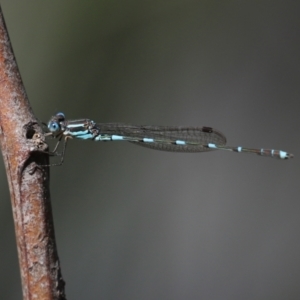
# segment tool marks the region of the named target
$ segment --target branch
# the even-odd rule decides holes
[[[38,165],[48,165],[48,155],[41,152],[48,149],[42,130],[37,120],[34,116],[27,97],[12,49],[2,12],[0,6],[0,142],[9,185],[14,221],[18,252],[22,283],[23,299],[27,300],[36,299],[57,299],[61,300],[65,299],[64,288],[64,282],[62,278],[55,240],[53,221],[51,207],[49,185],[49,169]]]

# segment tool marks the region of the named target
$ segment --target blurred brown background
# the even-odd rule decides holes
[[[232,299],[300,299],[300,227],[299,174],[300,161],[299,122],[300,37],[299,17],[300,1],[196,1],[189,0],[141,1],[101,1],[41,0],[22,1],[2,0],[1,4],[14,49],[31,104],[37,116],[45,123],[56,111],[63,111],[68,118],[89,118],[99,122],[123,122],[137,124],[210,126],[225,132],[230,146],[277,148],[296,154],[293,160],[281,161],[250,155],[218,151],[200,154],[180,154],[159,152],[124,143],[96,143],[73,140],[69,143],[64,166],[51,168],[51,192],[57,242],[68,299],[144,299]],[[5,170],[1,159],[0,166],[0,299],[22,299],[11,208]]]

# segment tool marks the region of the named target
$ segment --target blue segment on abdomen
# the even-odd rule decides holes
[[[112,141],[122,140],[125,138],[123,136],[117,135],[112,135],[111,138]]]
[[[154,139],[150,138],[143,138],[143,142],[147,143],[151,143],[154,142]]]
[[[77,131],[65,130],[63,134],[67,136],[72,136],[77,138],[81,138],[82,135],[90,134],[90,135],[92,134],[88,131],[90,130],[84,129],[86,130]]]
[[[81,133],[83,134],[79,135],[77,133],[76,138],[81,139],[92,139],[93,138],[93,134],[89,133]]]

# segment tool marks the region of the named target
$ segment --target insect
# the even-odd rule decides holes
[[[52,136],[59,140],[52,153],[55,155],[58,146],[61,140],[64,139],[64,144],[61,156],[61,161],[57,166],[63,163],[67,140],[73,138],[97,141],[126,141],[134,144],[153,149],[158,150],[176,152],[204,152],[214,150],[223,150],[241,153],[253,153],[262,156],[280,159],[289,159],[294,155],[281,150],[246,148],[239,146],[236,147],[226,146],[226,137],[219,131],[210,127],[186,127],[164,126],[134,125],[129,125],[118,123],[96,123],[89,119],[67,120],[62,112],[59,112],[49,120],[48,125],[49,132],[45,135]]]

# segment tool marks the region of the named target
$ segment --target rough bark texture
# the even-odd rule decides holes
[[[48,164],[48,156],[39,151],[48,149],[41,128],[33,114],[19,72],[9,39],[2,13],[0,7],[0,143],[7,174],[10,191],[18,251],[23,293],[23,299],[65,299],[64,288],[64,282],[61,275],[60,266],[56,248],[49,190],[49,168],[36,166]]]

